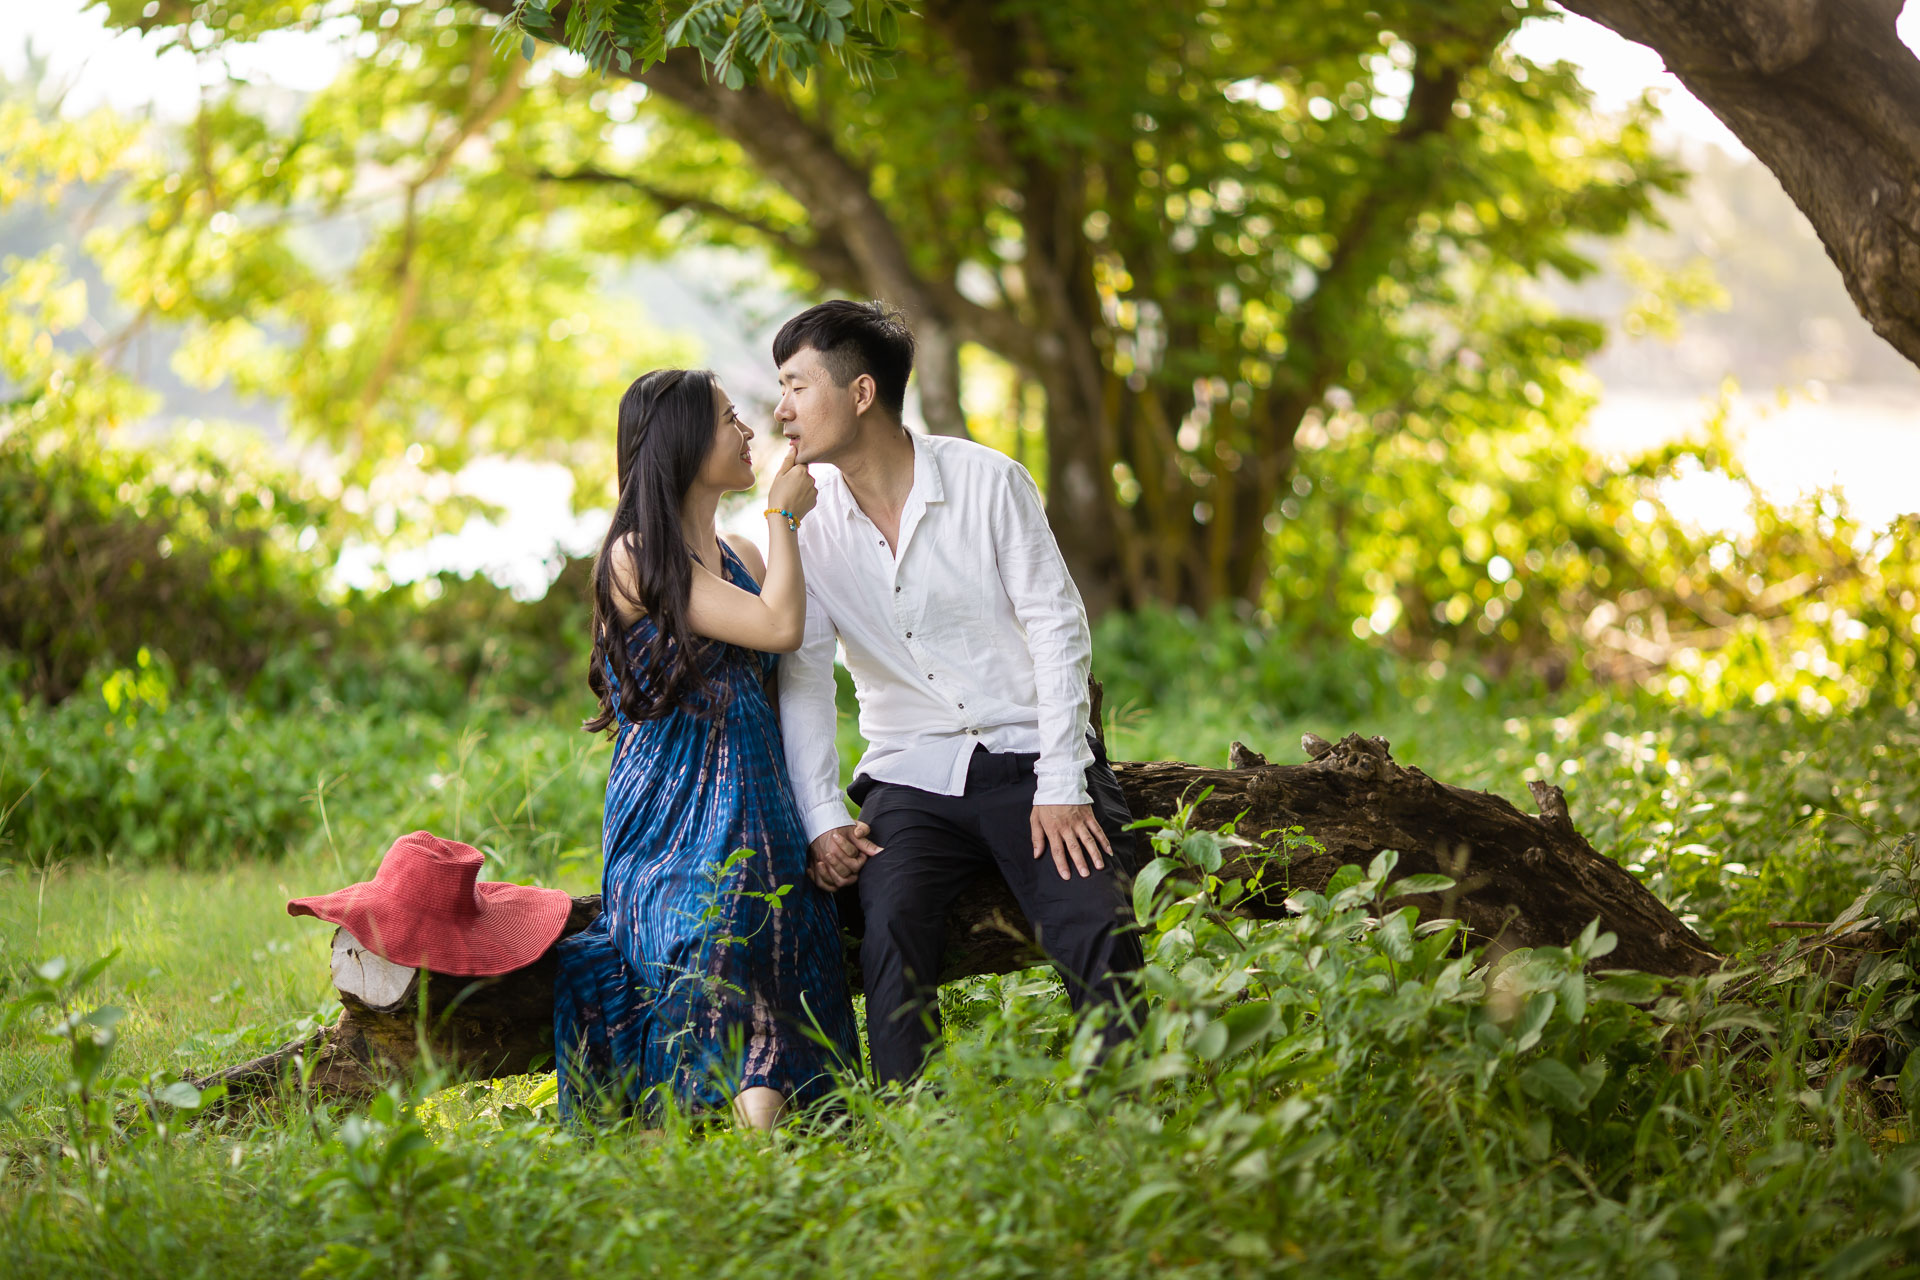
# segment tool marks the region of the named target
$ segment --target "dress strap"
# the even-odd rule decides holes
[[[723,538],[719,542],[723,564],[730,567],[723,572],[723,576],[732,578],[737,586],[758,594],[761,588],[737,553],[730,547]]]

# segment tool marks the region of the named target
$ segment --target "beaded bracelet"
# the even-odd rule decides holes
[[[790,531],[797,531],[800,518],[790,511],[783,508],[769,508],[763,512],[764,517],[776,515],[783,517],[787,522]]]

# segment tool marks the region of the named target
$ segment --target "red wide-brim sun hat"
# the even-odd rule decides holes
[[[286,908],[292,916],[313,916],[347,929],[364,947],[394,964],[458,976],[489,976],[509,972],[532,963],[559,939],[571,907],[571,898],[561,891],[502,882],[477,881],[484,855],[472,846],[417,830],[396,840],[384,857],[374,878],[325,895],[290,900]]]

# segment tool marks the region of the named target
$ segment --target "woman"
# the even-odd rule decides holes
[[[661,369],[634,381],[621,402],[618,435],[619,498],[595,568],[591,685],[601,712],[584,727],[615,736],[605,810],[603,912],[591,928],[561,943],[554,1010],[562,1116],[634,1112],[648,1090],[664,1085],[689,1109],[711,1108],[730,1098],[740,1120],[770,1129],[787,1103],[812,1101],[830,1088],[834,1071],[859,1064],[859,1052],[832,900],[805,876],[806,842],[791,793],[777,723],[765,687],[780,654],[799,647],[806,601],[795,530],[815,502],[814,483],[790,452],[768,490],[768,559],[748,541],[718,537],[714,517],[722,494],[754,487],[750,434],[712,373]]]

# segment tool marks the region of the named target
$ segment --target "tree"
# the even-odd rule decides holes
[[[1351,410],[1381,428],[1479,430],[1579,404],[1578,362],[1602,337],[1596,326],[1548,314],[1524,290],[1535,273],[1589,271],[1577,239],[1620,230],[1681,175],[1652,151],[1644,111],[1602,126],[1568,67],[1533,67],[1503,47],[1505,36],[1543,3],[1393,3],[1368,10],[1227,0],[1140,5],[929,0],[914,19],[877,0],[744,0],[684,9],[662,27],[625,0],[544,9],[524,0],[317,7],[110,0],[115,22],[170,32],[205,52],[275,27],[357,17],[372,64],[430,127],[400,134],[417,176],[389,256],[401,262],[463,189],[489,204],[546,201],[595,226],[575,243],[604,251],[692,241],[757,244],[814,288],[887,297],[910,310],[922,341],[920,400],[933,430],[963,432],[962,347],[993,352],[1044,399],[1043,472],[1055,531],[1093,608],[1162,599],[1195,605],[1255,597],[1265,584],[1269,538],[1294,480],[1301,428],[1331,409]],[[602,140],[608,111],[632,102],[588,81],[563,93],[549,75],[541,112],[519,103],[489,119],[480,87],[517,73],[469,61],[465,89],[452,83],[453,63],[501,29],[572,41],[610,74],[645,86],[636,143],[623,151]],[[451,362],[499,349],[507,335],[480,332],[446,349]],[[381,300],[395,342],[408,329],[405,290]],[[444,303],[478,318],[453,280]],[[502,270],[501,253],[473,254],[475,270]]]
[[[73,315],[43,324],[16,289],[0,295],[23,324],[50,331],[90,326],[109,334],[89,356],[108,374],[124,363],[131,336],[165,326],[181,336],[172,365],[190,383],[279,399],[299,441],[323,445],[342,465],[346,504],[388,535],[397,519],[426,510],[417,498],[424,472],[456,470],[474,456],[509,452],[562,461],[605,490],[613,405],[638,366],[688,357],[686,345],[651,328],[636,307],[599,286],[639,248],[594,211],[524,178],[526,149],[600,127],[606,117],[586,106],[594,87],[494,53],[489,32],[456,22],[453,9],[411,10],[405,26],[365,14],[370,47],[323,90],[292,104],[269,88],[214,80],[195,118],[177,129],[96,114],[69,121],[27,91],[0,106],[0,208],[27,201],[53,209],[104,281],[106,296],[90,295],[68,245],[11,268],[9,278],[61,293]],[[48,378],[8,370],[39,406],[19,402],[36,424],[77,426],[82,415],[58,405],[95,381],[87,367]],[[222,12],[228,36],[265,29],[265,21],[238,9]],[[7,344],[23,371],[36,362],[31,332]],[[211,58],[220,40],[185,29],[177,38]],[[124,410],[92,414],[89,430],[134,417]]]
[[[1780,0],[1564,0],[1567,7],[1661,53],[1671,71],[1768,167],[1819,234],[1861,313],[1884,339],[1914,363],[1920,364],[1920,60],[1899,40],[1894,26],[1906,0],[1833,0],[1811,4]]]

